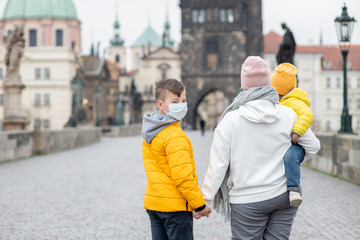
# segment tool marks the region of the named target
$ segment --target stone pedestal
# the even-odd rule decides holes
[[[21,109],[21,94],[22,90],[26,86],[20,82],[20,76],[16,79],[9,79],[9,77],[5,77],[3,85],[4,93],[4,104],[3,108],[4,110],[3,129],[6,131],[13,130],[17,130],[24,129],[29,122],[28,118],[26,116]]]

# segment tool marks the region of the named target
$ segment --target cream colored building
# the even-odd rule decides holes
[[[22,107],[30,121],[27,129],[62,129],[69,119],[72,107],[72,98],[71,81],[75,74],[75,53],[81,52],[81,24],[77,17],[76,10],[71,0],[46,1],[34,0],[9,0],[5,8],[0,24],[0,38],[2,39],[12,32],[16,26],[22,26],[24,30],[24,36],[26,44],[20,65],[21,82],[27,87],[22,91]],[[5,76],[5,71],[4,56],[7,50],[3,41],[0,45],[0,79]],[[0,118],[4,112],[0,105]],[[0,95],[2,95],[2,88],[0,88]]]
[[[131,47],[131,61],[133,70],[124,73],[120,76],[119,85],[120,98],[123,102],[124,108],[124,118],[125,124],[142,121],[142,115],[156,110],[156,103],[154,93],[156,82],[164,78],[174,78],[181,81],[181,59],[178,50],[170,36],[170,24],[167,16],[164,27],[164,32],[161,38],[150,25],[150,23],[133,44]],[[134,109],[132,96],[136,93],[141,96],[141,105],[138,109]]]

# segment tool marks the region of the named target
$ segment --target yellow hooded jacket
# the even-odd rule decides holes
[[[179,121],[176,121],[160,131],[149,143],[143,139],[143,161],[148,181],[146,188],[144,200],[144,208],[150,210],[164,212],[191,211],[204,205],[205,201],[199,189],[197,175],[195,169],[195,162],[193,156],[193,151],[191,143],[189,139],[179,126]]]
[[[295,111],[298,116],[297,120],[294,125],[293,129],[293,133],[294,132],[298,133],[301,136],[305,133],[312,123],[313,121],[313,114],[309,107],[310,107],[310,101],[308,96],[306,92],[300,88],[296,88],[293,90],[282,98],[281,97],[280,104],[286,106],[287,106],[291,108]]]

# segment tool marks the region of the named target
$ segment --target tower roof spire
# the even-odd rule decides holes
[[[110,40],[111,45],[114,46],[123,46],[124,40],[123,41],[120,37],[120,24],[118,14],[118,0],[116,0],[115,3],[115,13],[114,30],[114,35],[113,39]]]
[[[170,29],[169,12],[169,4],[168,0],[166,0],[166,15],[165,19],[164,30],[162,42],[162,45],[166,47],[169,47],[174,45],[174,41],[170,38]]]

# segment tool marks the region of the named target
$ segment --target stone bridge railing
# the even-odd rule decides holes
[[[87,127],[85,128],[67,129],[55,131],[24,131],[26,130],[0,132],[0,162],[8,161],[25,158],[38,154],[44,154],[61,151],[94,143],[100,141],[101,137],[101,128]]]
[[[8,161],[17,159],[26,158],[36,154],[45,154],[65,150],[90,144],[101,140],[101,135],[111,137],[115,137],[140,135],[141,131],[141,124],[135,124],[130,126],[113,127],[105,128],[97,128],[93,127],[85,128],[67,129],[56,131],[42,131],[38,132],[26,131],[0,132],[0,162]],[[360,184],[360,136],[354,135],[344,135],[316,134],[321,142],[321,149],[316,156],[303,164],[319,170],[345,179],[355,183]]]
[[[324,172],[337,176],[355,183],[360,184],[360,136],[356,135],[342,135],[320,134],[316,134],[320,140],[321,144],[321,149],[316,156],[315,156],[310,160],[304,163],[306,165]]]

